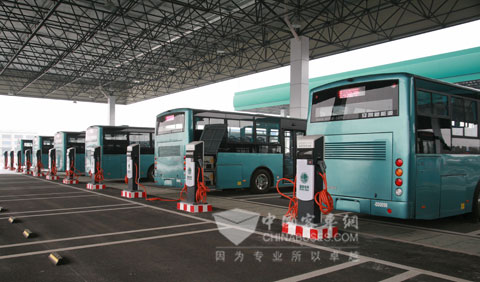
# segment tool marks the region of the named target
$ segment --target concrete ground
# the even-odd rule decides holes
[[[314,242],[281,235],[281,217],[286,212],[287,200],[280,198],[278,194],[252,195],[245,191],[214,191],[209,193],[207,201],[214,206],[213,213],[193,214],[177,211],[175,202],[149,201],[142,199],[131,200],[120,197],[120,191],[127,186],[119,181],[107,181],[107,190],[91,191],[85,189],[86,178],[80,178],[81,184],[72,185],[14,173],[0,175],[0,206],[5,210],[0,213],[0,281],[236,281],[240,280],[263,281],[480,281],[480,224],[474,224],[464,217],[455,217],[432,221],[411,221],[387,219],[339,212],[335,212],[335,224],[340,230],[340,237],[336,240]],[[243,230],[236,227],[216,224],[214,215],[236,208],[260,214],[255,231],[237,246],[223,234],[240,234]],[[179,189],[157,187],[150,183],[145,186],[150,197],[178,198]],[[47,258],[53,251],[63,257],[62,263],[56,266]],[[348,220],[358,216],[358,226],[347,226]],[[33,234],[27,239],[21,234],[28,228]],[[7,219],[15,216],[16,222],[12,224]]]

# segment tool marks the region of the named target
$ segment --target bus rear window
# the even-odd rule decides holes
[[[158,118],[157,119],[157,123],[156,134],[158,135],[178,132],[182,132],[184,129],[185,116],[184,113],[177,113],[175,114],[170,114],[162,116]]]
[[[59,145],[59,147],[62,143],[63,145],[63,135],[61,133],[57,133],[54,138],[54,141],[55,145]]]
[[[311,121],[314,122],[360,119],[395,116],[398,115],[398,96],[399,80],[386,80],[384,81],[378,81],[342,86],[320,91],[313,93],[312,102]]]

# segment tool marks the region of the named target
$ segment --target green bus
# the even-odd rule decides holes
[[[326,136],[325,154],[329,190],[334,200],[335,209],[373,215],[406,219],[433,219],[472,212],[477,219],[479,214],[480,144],[478,125],[480,91],[470,88],[405,73],[371,75],[346,79],[318,87],[311,90],[307,130],[307,135],[322,134]]]
[[[140,144],[140,154],[141,152],[139,173],[141,178],[147,178],[152,181],[154,170],[153,162],[154,144],[153,140],[154,128],[119,126],[89,126],[86,131],[85,144],[85,173],[94,172],[95,164],[91,161],[95,147],[100,147],[101,157],[101,168],[103,169],[105,179],[115,179],[124,178],[126,174],[126,154],[128,146],[136,143]]]
[[[34,136],[33,142],[32,159],[32,167],[36,167],[37,165],[37,151],[40,151],[41,157],[41,162],[44,169],[48,169],[48,153],[49,149],[52,149],[54,145],[54,137],[52,136]]]
[[[85,172],[85,132],[70,132],[60,131],[55,134],[54,139],[54,145],[56,156],[56,166],[58,171],[65,171],[66,167],[66,154],[68,148],[75,148],[76,155],[74,167],[80,172]]]
[[[265,193],[281,178],[294,178],[295,170],[296,136],[305,134],[306,120],[256,114],[238,113],[184,108],[170,110],[157,116],[155,136],[155,180],[161,186],[184,187],[184,164],[185,146],[192,141],[204,141],[204,168],[205,184],[212,189],[250,188],[253,193]]]

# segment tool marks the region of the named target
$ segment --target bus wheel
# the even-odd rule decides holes
[[[152,165],[149,169],[147,173],[147,176],[149,181],[154,182],[154,166]]]
[[[263,169],[259,169],[254,172],[254,173],[251,179],[250,186],[251,192],[254,193],[266,193],[269,189],[270,188],[272,183],[271,179],[270,174],[267,170]]]
[[[472,216],[473,221],[475,222],[479,222],[480,220],[480,184],[479,182],[475,191],[473,199]]]

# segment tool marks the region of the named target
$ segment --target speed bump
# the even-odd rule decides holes
[[[12,224],[17,222],[16,218],[12,216],[10,217],[9,217],[8,221],[10,221],[8,222]]]
[[[4,212],[6,209],[0,206],[0,212]]]

